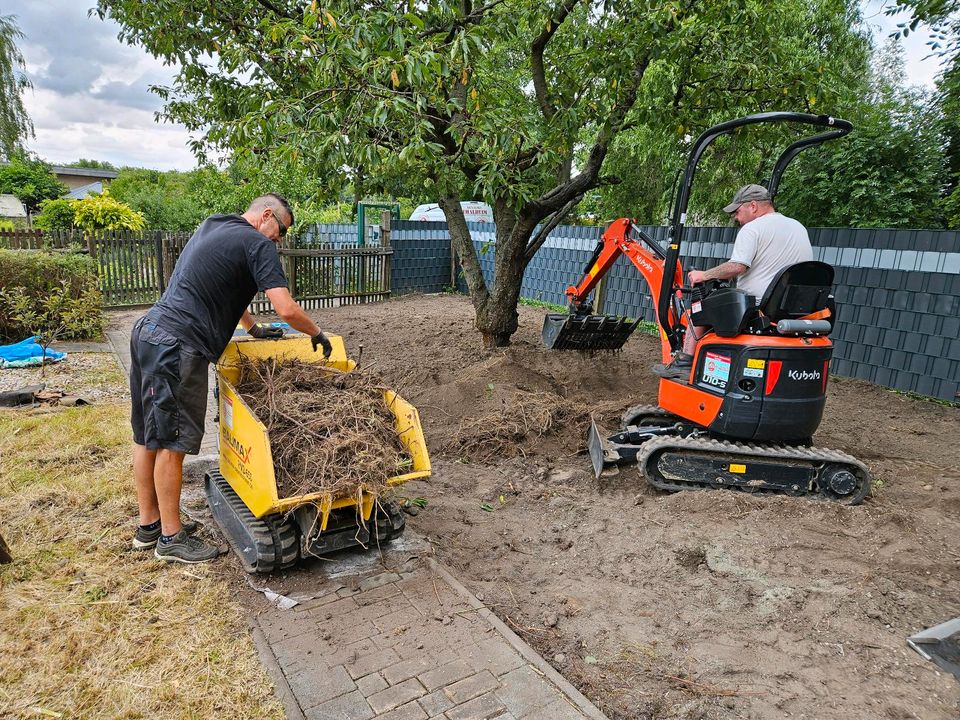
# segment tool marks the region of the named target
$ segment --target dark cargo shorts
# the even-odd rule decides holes
[[[208,391],[208,360],[196,350],[182,342],[146,318],[141,318],[135,325],[131,334],[130,349],[131,353],[130,386],[132,403],[131,422],[135,443],[152,450],[161,448],[191,454],[198,454],[203,435]]]

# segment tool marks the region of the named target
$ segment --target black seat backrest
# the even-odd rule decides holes
[[[824,309],[832,292],[834,273],[832,266],[821,261],[806,261],[782,269],[768,287],[758,307],[773,323],[783,319],[796,319]]]

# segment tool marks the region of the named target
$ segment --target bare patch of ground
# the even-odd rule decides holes
[[[429,508],[410,520],[411,529],[428,536],[437,553],[487,604],[612,718],[895,718],[954,719],[960,711],[960,684],[909,650],[903,639],[916,631],[960,615],[960,409],[912,399],[860,381],[832,378],[826,414],[815,444],[849,452],[867,462],[878,485],[864,506],[852,508],[804,499],[749,496],[725,491],[666,494],[647,487],[632,468],[597,483],[584,450],[584,418],[596,411],[611,427],[626,406],[656,402],[657,379],[648,368],[660,358],[656,339],[637,334],[620,353],[589,357],[545,350],[538,339],[544,311],[520,307],[520,328],[511,347],[488,355],[481,349],[469,299],[456,296],[410,296],[384,303],[314,312],[324,330],[343,335],[350,355],[375,368],[420,410],[435,466],[432,480],[407,486],[405,493],[429,498]],[[464,446],[464,429],[483,427],[478,418],[511,419],[515,428],[497,453]],[[541,433],[545,416],[529,403],[549,411],[550,428]],[[540,421],[540,429],[525,426],[524,417]]]

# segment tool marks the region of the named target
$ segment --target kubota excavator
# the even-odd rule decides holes
[[[579,284],[567,288],[571,314],[550,314],[544,319],[543,340],[550,349],[613,350],[621,348],[639,321],[593,314],[589,295],[620,255],[625,255],[645,278],[655,302],[664,363],[681,348],[690,310],[692,324],[711,328],[698,342],[690,375],[682,380],[660,379],[658,405],[632,407],[623,414],[620,430],[605,440],[592,421],[587,445],[598,478],[606,465],[635,461],[649,483],[667,491],[729,488],[748,492],[814,496],[851,505],[860,504],[871,489],[871,475],[864,464],[846,453],[812,447],[812,437],[823,416],[832,346],[829,336],[837,316],[832,293],[833,267],[815,260],[784,268],[759,300],[721,281],[684,287],[685,274],[679,260],[691,187],[701,154],[716,138],[751,124],[790,122],[824,127],[826,131],[792,142],[776,160],[767,188],[773,198],[784,169],[800,151],[851,132],[851,123],[834,117],[771,111],[729,121],[706,130],[694,143],[676,196],[666,248],[625,217],[612,223],[601,238]]]

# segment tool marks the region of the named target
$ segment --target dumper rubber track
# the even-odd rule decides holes
[[[641,474],[654,486],[669,491],[720,489],[732,489],[752,493],[770,493],[797,496],[812,496],[849,505],[859,505],[870,491],[871,475],[863,463],[843,452],[804,446],[751,444],[719,439],[685,437],[657,437],[646,441],[636,456]]]
[[[209,505],[214,518],[227,537],[231,546],[240,559],[245,571],[252,573],[267,573],[291,567],[299,558],[299,545],[296,527],[292,521],[280,515],[272,515],[256,518],[219,472],[211,471],[205,474],[205,487]]]

